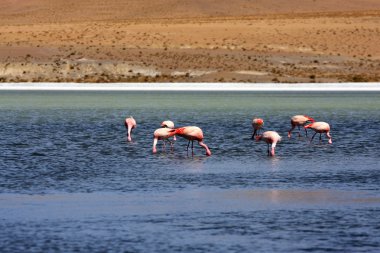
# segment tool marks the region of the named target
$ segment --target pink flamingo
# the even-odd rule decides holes
[[[153,149],[153,153],[157,153],[156,145],[157,145],[158,140],[163,140],[164,142],[164,148],[166,147],[165,143],[165,139],[166,140],[171,137],[175,135],[175,129],[165,128],[160,128],[156,130],[155,130],[154,134]]]
[[[164,128],[174,129],[175,128],[174,124],[175,123],[169,120],[166,121],[164,121],[161,123],[161,127]],[[176,141],[176,138],[174,134],[173,136],[173,140]]]
[[[131,115],[130,117],[125,119],[125,127],[127,128],[128,132],[128,140],[129,142],[132,141],[131,135],[132,129],[136,128],[137,125],[135,120]]]
[[[187,127],[183,127],[175,129],[175,134],[180,136],[188,140],[189,140],[187,147],[187,151],[188,150],[190,143],[191,140],[192,144],[192,151],[194,154],[193,145],[194,140],[198,141],[199,145],[205,148],[207,157],[208,156],[211,156],[211,152],[206,144],[202,143],[204,138],[202,130],[198,127],[194,126],[185,126]]]
[[[174,122],[173,122],[169,120],[165,120],[167,121],[163,121],[161,124],[161,127],[167,128],[174,129]]]
[[[313,122],[315,122],[316,121],[312,118],[308,116],[304,115],[296,115],[291,118],[291,128],[288,133],[288,138],[292,137],[291,136],[291,133],[294,129],[297,125],[298,126],[299,134],[300,137],[301,135],[301,133],[300,126],[304,126],[308,121]],[[307,131],[305,127],[305,133],[307,137]]]
[[[275,154],[275,149],[277,142],[281,141],[281,137],[277,132],[273,131],[267,131],[262,134],[263,135],[258,136],[258,140],[263,140],[267,143],[268,147],[268,155],[274,156]],[[271,145],[271,150],[269,147],[270,143]]]
[[[304,127],[305,129],[310,128],[314,130],[315,132],[310,141],[310,143],[311,143],[316,134],[319,133],[320,135],[319,140],[320,138],[320,142],[322,138],[321,136],[324,132],[329,140],[328,143],[331,144],[332,144],[332,138],[330,134],[330,126],[328,123],[324,122],[314,122],[305,126]]]
[[[264,123],[263,119],[259,118],[254,118],[252,121],[252,126],[254,130],[253,134],[251,138],[254,139],[255,136],[258,136],[259,132],[262,128],[264,124]]]

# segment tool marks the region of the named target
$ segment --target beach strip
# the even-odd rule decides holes
[[[0,90],[4,91],[9,90],[35,90],[76,91],[380,91],[380,83],[0,83]]]

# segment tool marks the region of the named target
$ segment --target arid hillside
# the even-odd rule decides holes
[[[238,17],[264,15],[268,14],[321,13],[361,12],[366,11],[380,10],[380,0],[232,0],[145,0],[109,0],[105,1],[101,0],[2,0],[0,3],[0,22],[11,24],[37,22],[61,22],[94,21],[111,20],[115,21],[132,20],[165,19],[175,19],[199,17],[207,18],[214,17]]]
[[[380,0],[374,0],[155,0],[0,0],[0,82],[180,82],[359,82],[380,81]]]

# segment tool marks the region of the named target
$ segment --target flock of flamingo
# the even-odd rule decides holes
[[[161,122],[161,128],[155,129],[153,136],[153,153],[157,153],[157,149],[156,147],[158,140],[162,140],[165,148],[165,142],[168,141],[172,147],[177,135],[188,140],[187,152],[191,143],[192,152],[194,153],[194,147],[193,145],[194,141],[198,141],[198,144],[206,150],[206,155],[211,157],[211,152],[207,145],[203,141],[204,137],[203,132],[198,126],[188,126],[177,128],[175,128],[174,123],[169,120]],[[317,122],[311,117],[304,115],[296,115],[291,118],[291,128],[288,132],[288,138],[291,138],[292,131],[298,126],[299,136],[301,136],[301,127],[303,127],[305,131],[305,135],[307,136],[307,129],[309,128],[315,131],[315,132],[310,141],[312,142],[316,134],[320,133],[319,139],[321,140],[323,132],[327,136],[329,145],[332,143],[332,138],[330,134],[330,125],[325,122]],[[275,148],[278,142],[281,141],[281,136],[275,131],[266,131],[261,134],[259,134],[262,129],[263,131],[264,120],[260,118],[253,118],[252,123],[253,130],[252,139],[259,141],[264,140],[267,144],[268,155],[273,156],[275,155]],[[127,137],[128,141],[132,141],[131,133],[133,129],[135,129],[137,125],[136,121],[132,116],[125,119],[125,126],[127,129]],[[173,141],[169,140],[172,136]]]

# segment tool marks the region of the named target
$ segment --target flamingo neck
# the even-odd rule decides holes
[[[158,138],[156,137],[155,137],[153,142],[153,146],[152,151],[153,153],[157,153],[156,145],[157,145]]]
[[[204,149],[205,147],[206,153],[207,156],[211,156],[211,152],[207,145],[200,141],[199,143],[200,147],[201,145]]]
[[[132,141],[131,135],[132,127],[129,123],[128,126],[128,140],[129,142]]]

